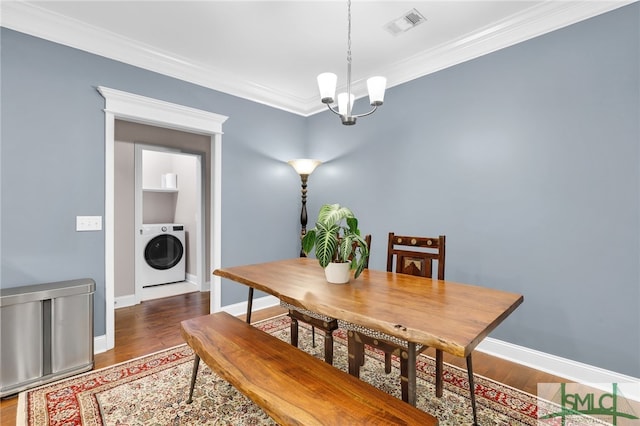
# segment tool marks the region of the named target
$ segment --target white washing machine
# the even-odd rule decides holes
[[[186,277],[185,242],[185,233],[183,224],[144,224],[140,237],[142,250],[136,263],[140,270],[139,278],[142,282],[142,287],[185,281]]]

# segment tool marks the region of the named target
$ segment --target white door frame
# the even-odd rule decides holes
[[[140,277],[140,268],[145,262],[139,255],[144,249],[141,245],[141,233],[143,222],[143,200],[144,196],[143,179],[143,151],[150,151],[189,156],[194,158],[196,162],[196,203],[195,207],[196,213],[196,230],[190,230],[190,235],[195,236],[196,245],[195,262],[196,260],[195,281],[197,291],[209,290],[204,288],[206,274],[204,262],[205,226],[204,222],[205,212],[204,206],[205,194],[203,182],[205,175],[203,154],[193,152],[180,148],[146,144],[134,143],[134,162],[135,188],[134,192],[135,200],[134,215],[135,237],[134,243],[135,265],[134,299],[136,304],[146,299],[142,281]]]
[[[114,246],[115,156],[115,120],[117,119],[201,134],[209,135],[211,139],[211,205],[210,209],[211,235],[210,259],[211,269],[208,274],[211,278],[211,312],[218,312],[221,307],[221,291],[220,278],[212,275],[213,271],[221,266],[220,248],[221,244],[221,159],[222,125],[229,117],[184,106],[137,95],[105,87],[100,86],[96,89],[105,99],[105,214],[104,221],[105,243],[105,317],[106,330],[104,341],[97,340],[95,347],[97,353],[111,349],[115,346],[115,316],[114,289],[115,285]]]

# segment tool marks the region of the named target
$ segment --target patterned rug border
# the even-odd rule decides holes
[[[127,370],[128,374],[127,379],[134,380],[153,373],[145,370],[131,371],[131,367],[135,367],[143,360],[148,358],[150,360],[146,364],[165,354],[178,353],[180,348],[189,350],[190,354],[184,357],[184,361],[177,363],[166,360],[165,365],[162,369],[169,368],[178,364],[191,361],[193,358],[193,353],[186,343],[182,343],[171,347],[162,349],[111,365],[95,369],[56,381],[48,383],[20,392],[18,396],[16,425],[27,424],[26,416],[28,412],[26,405],[28,403],[27,399],[27,395],[32,392],[36,392],[42,389],[75,380],[80,381],[84,378],[94,375],[99,376],[105,371],[112,369]],[[266,323],[287,318],[287,314],[283,314],[251,323],[255,326],[262,326]],[[119,376],[112,379],[115,384],[121,383],[122,377]],[[100,385],[96,382],[96,386]],[[102,382],[101,385],[106,385]]]
[[[189,353],[185,355],[180,363],[169,359],[165,360],[163,367],[155,365],[156,368],[164,369],[173,367],[178,364],[191,361],[193,358],[193,354],[185,343],[171,347],[160,350],[112,365],[89,371],[57,381],[52,382],[20,392],[18,397],[16,425],[27,424],[26,416],[28,412],[28,407],[26,406],[29,402],[27,396],[30,393],[35,393],[47,388],[55,389],[56,387],[69,382],[80,382],[87,377],[96,376],[98,379],[104,372],[112,369],[119,372],[115,377],[111,376],[111,381],[115,387],[126,381],[135,380],[146,376],[153,373],[142,368],[141,361],[147,360],[143,365],[148,365],[158,358],[166,358],[170,355],[178,353],[182,350],[189,349]],[[94,381],[94,387],[103,386],[109,386],[107,381]],[[89,390],[88,386],[85,390]]]
[[[71,391],[76,395],[86,392],[92,396],[84,399],[90,402],[78,407],[77,421],[89,419],[101,424],[104,418],[96,394],[123,385],[189,362],[193,359],[193,352],[185,343],[174,346],[116,364],[87,372],[55,382],[46,384],[20,393],[17,410],[17,425],[27,424],[27,415],[34,407],[49,414],[49,410],[34,403],[26,396],[31,392],[35,393],[46,388],[52,388],[48,393],[59,390],[63,396]],[[498,413],[522,424],[536,424],[538,406],[540,401],[536,396],[475,373],[477,402],[490,410]],[[467,374],[466,370],[445,362],[445,389],[469,401],[469,396]],[[271,334],[286,331],[290,323],[289,317],[285,314],[255,322],[254,325]],[[433,373],[434,358],[420,354],[417,368],[423,379],[428,382]],[[346,331],[341,329],[335,332],[335,343],[346,347]],[[367,350],[367,357],[373,357],[379,362],[384,363],[383,352]],[[48,414],[45,418],[38,419],[38,424],[48,424]],[[300,327],[310,332],[311,327],[301,323]],[[394,369],[398,368],[399,363],[395,358]],[[101,374],[109,370],[114,370],[108,375]]]

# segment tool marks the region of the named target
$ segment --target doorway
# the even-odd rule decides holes
[[[208,232],[209,242],[209,266],[207,272],[203,271],[202,276],[211,276],[213,270],[220,267],[221,259],[220,253],[222,224],[221,219],[221,157],[222,125],[227,117],[220,115],[100,86],[96,89],[105,99],[105,214],[104,220],[105,236],[105,334],[94,339],[96,352],[107,351],[115,346],[114,301],[115,271],[114,262],[115,245],[114,230],[115,200],[115,123],[116,119],[208,136],[211,155],[208,198],[209,210],[208,219],[211,225]],[[221,289],[220,278],[213,276],[211,283],[211,312],[219,312],[221,304]]]
[[[204,270],[202,263],[204,259],[204,191],[203,180],[205,175],[203,154],[185,152],[181,149],[135,143],[135,212],[134,216],[135,230],[135,302],[181,294],[188,292],[209,290],[204,285],[206,278],[201,274]],[[179,255],[170,265],[158,264],[149,258],[149,244],[155,241],[176,242],[172,244],[155,243],[159,247],[173,247],[177,250],[155,250],[163,259],[169,254]]]

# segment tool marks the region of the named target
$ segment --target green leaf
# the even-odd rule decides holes
[[[339,252],[339,259],[343,262],[349,261],[352,254],[353,248],[353,238],[351,234],[345,232],[342,237],[340,241]]]
[[[318,222],[316,225],[316,236],[315,240],[316,252],[315,250],[316,257],[323,268],[327,266],[334,258],[338,245],[338,234],[339,226],[336,224]]]
[[[314,246],[316,237],[316,233],[315,229],[310,229],[312,230],[307,231],[302,240],[302,248],[304,252],[304,253],[308,255],[312,250]]]
[[[322,206],[319,212],[318,217],[318,221],[327,224],[336,224],[343,220],[347,218],[351,218],[354,216],[350,209],[343,207],[338,204],[327,204]]]
[[[360,235],[360,232],[358,228],[358,222],[357,218],[353,217],[347,217],[346,220],[350,232],[355,234]]]

